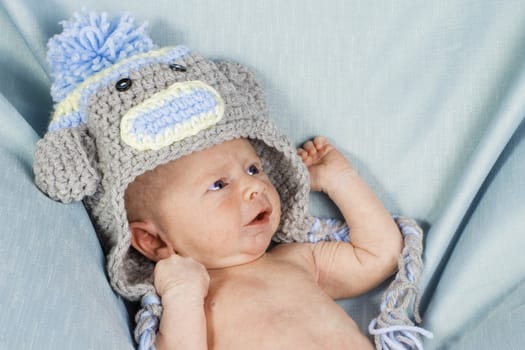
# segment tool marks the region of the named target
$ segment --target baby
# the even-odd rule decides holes
[[[247,139],[235,139],[172,161],[138,177],[126,190],[126,204],[133,246],[144,255],[155,262],[155,286],[164,307],[156,342],[158,349],[369,349],[373,346],[359,330],[354,321],[332,300],[358,295],[372,288],[394,272],[402,244],[401,236],[395,223],[378,199],[341,154],[324,138],[318,136],[297,151],[309,171],[312,191],[324,191],[337,204],[351,229],[352,243],[339,242],[301,243],[282,244],[267,250],[280,221],[280,205],[279,194],[265,173],[260,159]]]
[[[107,14],[83,12],[62,23],[64,31],[50,39],[48,46],[54,112],[46,134],[37,144],[34,159],[35,183],[50,197],[65,203],[82,200],[90,214],[107,256],[107,273],[114,291],[130,301],[142,300],[145,306],[138,315],[137,342],[148,349],[154,340],[159,349],[368,349],[372,346],[350,318],[333,300],[357,295],[372,288],[395,272],[403,240],[395,221],[339,151],[321,136],[304,144],[298,151],[269,118],[261,86],[246,66],[226,61],[214,62],[183,46],[157,48],[129,14],[110,19]],[[401,229],[406,241],[418,249],[402,249],[412,255],[399,260],[399,265],[411,263],[410,269],[400,268],[392,285],[395,290],[384,295],[403,299],[395,303],[383,303],[380,316],[371,323],[378,347],[407,339],[416,344],[416,337],[404,334],[400,338],[389,325],[411,325],[403,307],[409,303],[420,273],[421,233],[411,222],[409,231]],[[312,218],[308,210],[309,190],[325,192],[338,207],[351,231],[350,243],[339,237],[341,226]],[[151,329],[142,330],[144,314],[159,316],[163,311],[156,339]],[[162,307],[147,308],[146,300],[157,292],[162,298]],[[271,240],[282,243],[269,248]]]

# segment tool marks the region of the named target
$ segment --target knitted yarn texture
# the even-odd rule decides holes
[[[132,17],[127,15],[110,19],[107,14],[98,14],[84,11],[63,22],[63,31],[48,42],[48,55],[53,81],[51,92],[55,105],[48,131],[37,143],[34,160],[35,183],[51,198],[65,203],[82,200],[90,213],[107,255],[107,272],[113,288],[122,296],[133,301],[142,299],[143,308],[137,316],[137,341],[144,348],[150,348],[154,342],[156,328],[162,309],[153,285],[153,263],[132,248],[124,201],[125,189],[136,177],[161,165],[191,153],[237,138],[246,138],[251,142],[262,161],[262,165],[279,194],[281,201],[281,221],[273,239],[278,242],[316,242],[320,240],[348,240],[348,227],[331,221],[315,221],[308,213],[309,175],[295,148],[269,118],[262,90],[252,73],[242,65],[226,61],[214,62],[183,46],[156,48],[145,32],[146,25],[137,25]],[[422,233],[415,222],[397,219],[405,239],[405,249],[399,264],[399,273],[385,295],[381,314],[370,326],[378,348],[402,348],[402,343],[419,349],[418,329],[406,329],[414,324],[403,314],[415,296],[417,305],[417,284],[421,270]],[[402,327],[401,332],[390,327]]]
[[[108,20],[107,15],[80,13],[73,20],[64,22],[64,31],[49,40],[49,59],[55,79],[53,87],[56,106],[47,132],[37,144],[34,166],[36,184],[53,199],[66,202],[83,200],[93,219],[107,253],[107,270],[112,285],[118,293],[130,300],[139,300],[143,295],[154,292],[152,278],[154,265],[132,248],[124,202],[124,193],[128,185],[138,176],[162,164],[199,150],[237,138],[248,138],[261,158],[262,164],[281,197],[282,216],[278,231],[273,238],[277,241],[305,241],[312,219],[308,214],[309,176],[294,147],[268,117],[262,90],[252,73],[240,64],[228,62],[213,62],[183,46],[151,49],[150,41],[144,37],[143,27],[134,26],[130,16]],[[75,74],[65,67],[68,60],[72,60]]]

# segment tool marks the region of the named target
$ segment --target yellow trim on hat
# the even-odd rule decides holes
[[[201,81],[188,81],[174,83],[166,89],[158,92],[140,104],[132,108],[123,116],[120,126],[122,140],[127,144],[140,151],[151,150],[158,150],[197,133],[202,130],[216,124],[224,116],[225,103],[219,94],[215,89]]]
[[[51,122],[60,120],[58,119],[63,116],[76,111],[80,111],[80,103],[82,95],[86,88],[98,82],[111,75],[111,74],[125,66],[129,66],[131,62],[146,58],[151,58],[162,57],[175,48],[176,47],[165,47],[160,49],[138,54],[123,60],[109,67],[94,75],[87,78],[74,90],[66,98],[56,105],[55,110],[52,116]],[[126,69],[122,71],[122,76],[126,75],[129,71],[129,67],[126,67]]]

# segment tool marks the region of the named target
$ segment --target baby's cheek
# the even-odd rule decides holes
[[[281,205],[279,196],[277,195],[276,197],[275,204],[272,204],[273,208],[272,215],[271,215],[273,219],[273,227],[274,231],[276,231],[280,222],[281,214]]]

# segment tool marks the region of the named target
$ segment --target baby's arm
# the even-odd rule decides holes
[[[321,191],[327,194],[340,210],[350,228],[351,243],[341,243],[325,242],[316,244],[313,249],[319,276],[319,282],[334,298],[347,297],[361,293],[375,286],[395,271],[397,264],[397,260],[402,248],[402,238],[397,226],[388,212],[366,183],[362,180],[343,155],[337,150],[323,137],[318,137],[306,143],[297,151],[309,171],[312,191]]]
[[[204,308],[204,300],[207,294],[209,285],[209,276],[204,266],[190,258],[184,258],[174,254],[168,258],[157,262],[155,269],[155,287],[162,300],[163,310],[155,343],[156,349],[188,349],[203,350],[207,349],[207,337],[206,320]]]

